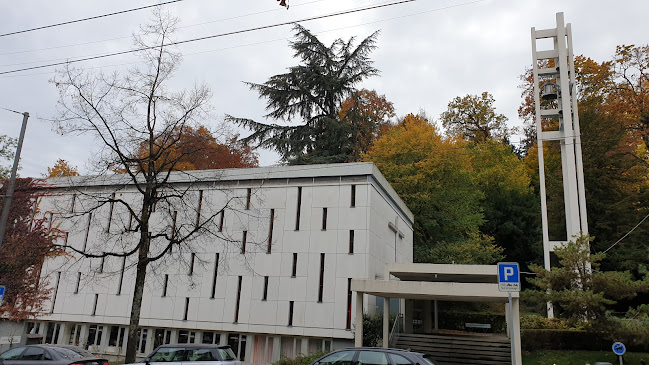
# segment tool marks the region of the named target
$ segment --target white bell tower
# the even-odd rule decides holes
[[[539,169],[544,259],[544,268],[550,271],[550,253],[558,246],[582,234],[588,234],[582,155],[577,99],[571,24],[564,25],[564,13],[556,13],[557,28],[538,30],[531,28],[534,87]],[[561,153],[566,229],[567,237],[561,241],[549,241],[543,145],[547,141],[560,141]],[[542,123],[545,119],[559,119],[559,130],[545,131]],[[541,39],[552,39],[554,47],[548,50],[537,50],[537,41]],[[546,64],[540,68],[539,61],[553,60],[556,67],[547,68]],[[555,100],[550,107],[542,109],[541,100]],[[548,316],[553,317],[552,308],[548,303]]]

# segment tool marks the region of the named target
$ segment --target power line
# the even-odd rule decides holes
[[[280,23],[241,30],[223,33],[181,41],[161,45],[164,47],[183,44],[210,39],[222,37],[278,27],[282,26],[295,24],[299,22],[304,22],[365,11],[413,2],[417,0],[403,0],[390,3],[360,8],[323,15],[305,18],[300,20]],[[50,67],[110,57],[154,49],[156,49],[161,46],[159,45],[130,50],[122,51],[106,54],[53,63],[8,71],[0,72],[0,75]]]
[[[437,8],[389,18],[382,19],[375,21],[355,24],[348,26],[312,32],[314,34],[319,34],[375,24],[424,14],[446,10],[457,7],[483,2],[488,0],[475,0],[473,1]],[[197,52],[182,54],[188,56],[233,49],[252,46],[284,40],[290,39],[285,37],[257,42],[237,45],[222,48],[206,50]],[[136,61],[82,68],[84,70],[97,69],[137,64],[143,61]],[[27,74],[7,76],[0,76],[0,78],[25,77],[50,74],[50,72],[40,72]],[[293,5],[293,7],[309,4],[325,0],[316,0],[308,3],[297,5]],[[79,45],[103,42],[101,41],[90,42],[78,44]],[[18,65],[23,64],[38,63],[38,62],[19,63]],[[510,142],[513,144],[521,143],[523,142]],[[113,40],[120,39],[128,37],[110,39]],[[68,45],[61,47],[75,46],[73,45]],[[53,59],[52,61],[57,61],[57,59]]]
[[[628,236],[646,220],[649,218],[649,214],[648,214],[637,224],[628,232],[622,237],[608,248],[601,253],[606,253],[624,239]]]
[[[233,19],[242,18],[274,11],[281,11],[284,9],[272,9],[274,10],[269,10],[226,18],[216,20],[187,26],[185,27],[179,27],[179,29],[213,23]],[[0,64],[0,67],[5,67],[26,65],[33,64],[40,64],[44,62],[50,62],[50,63],[67,61],[69,57],[67,58],[59,58],[36,61],[23,62],[8,64]],[[487,1],[485,0],[478,0],[468,3],[455,5],[443,8],[435,9],[432,11],[448,9],[452,7],[471,4],[475,2]],[[110,39],[104,41],[109,41],[130,38],[128,37],[120,37],[116,38]],[[103,40],[99,40],[101,41],[87,42],[79,45],[99,43],[103,42]],[[307,5],[325,0],[316,0],[300,5]],[[94,54],[96,55],[83,56],[82,58],[98,56],[103,54]],[[363,8],[354,8],[347,11],[362,9]],[[387,1],[376,5],[386,4],[390,2]],[[75,45],[69,45],[67,46],[62,46],[61,48],[73,46]],[[128,51],[135,52],[139,50],[130,50]],[[300,6],[298,4],[292,7]],[[416,13],[411,15],[416,15],[420,13]],[[365,23],[369,25],[373,23]],[[396,19],[395,17],[390,19]]]
[[[55,46],[43,48],[9,52],[4,53],[0,53],[0,56],[5,56],[17,54],[30,53],[49,50],[73,47],[119,40],[132,38],[132,36],[123,36],[114,38],[71,44]],[[201,23],[187,25],[178,27],[178,29],[182,29],[220,22],[237,19],[278,11],[285,11],[285,9],[279,9],[275,7],[273,9],[252,13],[213,20]],[[326,0],[316,0],[305,3],[292,5],[292,8],[311,4],[321,2]]]
[[[0,109],[3,109],[7,111],[12,112],[23,115],[23,113],[10,109],[2,107],[0,107]]]
[[[122,14],[126,13],[145,9],[169,4],[184,0],[171,0],[166,2],[162,3],[145,6],[142,7],[129,9],[111,13],[94,16],[75,20],[58,23],[49,25],[32,28],[23,30],[0,34],[0,37],[4,37],[8,36],[35,31],[49,28],[76,23],[85,21],[97,19],[110,16]]]

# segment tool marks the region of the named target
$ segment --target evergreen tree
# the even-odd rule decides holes
[[[347,41],[338,38],[329,47],[321,42],[303,26],[295,25],[296,38],[291,44],[297,58],[301,61],[299,65],[291,67],[287,73],[273,76],[264,84],[248,83],[250,89],[258,92],[260,96],[267,99],[266,118],[282,122],[286,121],[294,125],[267,124],[227,115],[226,119],[251,129],[253,133],[243,140],[247,142],[256,142],[257,146],[274,149],[281,155],[282,160],[290,164],[329,163],[344,162],[349,160],[355,148],[352,136],[356,135],[357,124],[343,122],[339,114],[343,101],[355,92],[355,86],[364,79],[378,74],[378,70],[373,67],[368,55],[376,46],[377,31],[354,47],[354,36]]]

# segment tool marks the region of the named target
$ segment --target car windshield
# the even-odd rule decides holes
[[[427,365],[435,365],[435,363],[428,355],[424,355],[426,356],[423,356],[423,358]]]
[[[87,351],[80,348],[73,348],[53,347],[48,348],[57,354],[61,357],[65,359],[77,359],[87,357],[94,357],[94,355]]]
[[[183,361],[186,349],[183,347],[164,347],[160,348],[151,355],[149,359],[150,362],[166,362],[179,361]]]
[[[218,348],[217,351],[222,361],[227,361],[236,360],[236,356],[232,350],[228,347],[224,348]]]

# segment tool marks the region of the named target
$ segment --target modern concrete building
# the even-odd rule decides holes
[[[357,299],[351,288],[352,279],[382,280],[388,264],[413,262],[413,216],[372,162],[342,164],[199,171],[172,175],[168,189],[188,192],[182,201],[157,208],[153,215],[152,236],[184,224],[191,227],[211,218],[213,232],[206,227],[197,236],[150,266],[147,275],[141,316],[138,352],[143,355],[163,343],[229,343],[242,359],[252,363],[266,363],[319,349],[334,349],[354,344],[354,332],[358,320],[352,312]],[[83,258],[68,248],[67,255],[46,259],[42,272],[53,289],[51,299],[46,305],[47,313],[28,324],[31,335],[47,343],[80,345],[97,353],[115,355],[124,353],[135,275],[132,257]],[[89,252],[114,251],[135,244],[136,235],[123,233],[133,222],[130,214],[116,203],[97,204],[97,196],[134,202],[142,198],[127,178],[117,175],[101,178],[75,177],[48,180],[53,192],[40,203],[40,210],[49,217],[52,226],[66,232],[61,240],[67,245]],[[365,294],[362,308],[371,313],[381,309],[382,299]],[[165,248],[153,243],[152,252]]]

